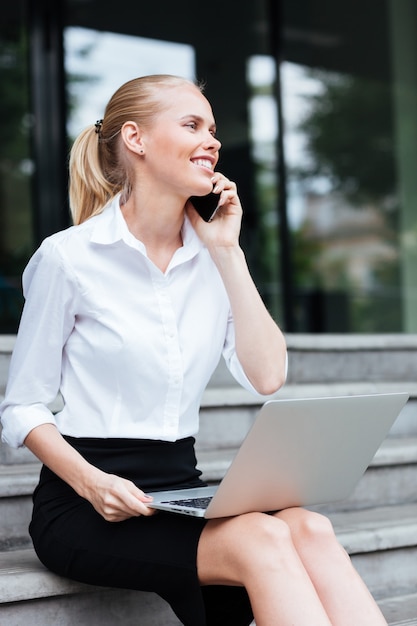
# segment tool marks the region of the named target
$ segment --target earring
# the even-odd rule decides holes
[[[142,147],[139,152],[141,153],[139,154],[144,154],[144,150]]]

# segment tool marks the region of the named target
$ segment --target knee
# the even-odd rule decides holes
[[[332,524],[327,516],[314,512],[304,510],[301,519],[301,532],[308,537],[314,536],[317,537],[328,537],[332,538],[335,536]]]
[[[245,586],[257,573],[265,571],[272,571],[280,560],[277,555],[285,555],[291,551],[292,541],[290,530],[286,522],[262,513],[249,513],[234,517],[209,521],[201,535],[198,552],[198,568],[200,580],[207,584],[225,584],[226,581]]]
[[[247,546],[253,547],[254,551],[260,554],[264,550],[269,553],[272,546],[282,547],[292,542],[291,533],[289,528],[286,522],[269,515],[261,513],[251,513],[240,516],[239,522],[244,526],[245,544]]]
[[[328,518],[321,514],[304,509],[294,509],[288,517],[287,522],[289,526],[293,539],[297,542],[301,541],[305,542],[318,541],[329,542],[337,541],[332,524]]]

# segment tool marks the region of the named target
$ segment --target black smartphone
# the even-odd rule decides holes
[[[193,196],[189,198],[195,208],[199,214],[206,222],[210,222],[214,217],[216,213],[220,196],[221,195],[211,192],[207,195],[203,196]]]

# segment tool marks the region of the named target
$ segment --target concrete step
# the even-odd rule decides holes
[[[377,601],[384,615],[390,626],[417,626],[417,591],[416,593],[406,594],[399,593],[394,596],[384,598]]]
[[[253,423],[264,400],[251,394],[240,387],[236,385],[225,387],[208,387],[203,396],[200,414],[200,428],[197,440],[197,449],[201,450],[231,447],[238,447]],[[391,392],[406,392],[410,393],[410,398],[402,410],[390,431],[389,436],[400,437],[417,437],[417,383],[398,382],[380,383],[354,382],[356,383],[306,384],[286,385],[277,393],[268,398],[273,399],[282,399],[372,394]]]
[[[371,464],[352,494],[348,499],[323,507],[326,512],[364,509],[374,506],[402,504],[417,502],[417,438],[388,438],[382,445]],[[38,462],[0,466],[0,549],[11,549],[27,545],[28,541],[27,528],[31,513],[31,495],[38,481],[40,466]],[[199,466],[203,473],[203,478],[210,483],[216,483],[222,479],[236,452],[236,448],[225,448],[214,450],[200,450],[198,454]]]
[[[331,334],[315,335],[298,334],[286,336],[289,354],[289,375],[288,382],[298,384],[316,382],[324,383],[331,381],[344,382],[355,381],[397,382],[417,380],[417,335],[405,334],[359,335],[345,335]]]
[[[32,507],[32,493],[38,481],[40,466],[39,462],[0,466],[0,550],[7,550],[30,545],[30,539],[28,533],[28,525],[30,520]]]
[[[332,383],[330,382],[344,383],[365,381],[370,382],[400,382],[417,380],[417,334],[348,335],[344,334],[286,334],[286,339],[289,357],[288,384]],[[222,361],[212,378],[211,386],[229,386],[232,380]]]
[[[375,381],[400,382],[417,380],[417,334],[348,335],[344,334],[286,334],[289,357],[288,383],[293,384]],[[0,395],[4,392],[10,359],[15,340],[14,335],[0,335]],[[210,386],[229,386],[232,380],[222,362],[212,377]]]
[[[10,626],[23,626],[29,623],[33,626],[72,626],[77,623],[81,626],[113,626],[117,623],[121,623],[125,626],[135,626],[139,623],[143,626],[176,626],[180,624],[167,603],[154,594],[125,590],[101,588],[74,582],[57,576],[46,570],[38,560],[33,550],[27,549],[0,553],[0,624]]]
[[[210,385],[203,395],[200,416],[200,428],[196,445],[197,449],[206,450],[229,447],[234,448],[239,446],[253,422],[265,398],[260,398],[250,393],[228,379],[228,385],[222,384],[231,375],[221,369],[225,366],[218,366],[222,371],[221,382],[215,386]],[[395,437],[417,437],[417,382],[357,382],[337,382],[301,384],[286,384],[279,392],[268,397],[268,399],[278,399],[320,397],[343,395],[371,394],[389,392],[409,392],[410,398],[388,434]],[[34,457],[26,448],[14,449],[0,442],[0,464],[7,465],[22,463],[33,463]],[[61,403],[58,397],[50,406],[53,411],[59,410]]]
[[[107,590],[71,582],[60,578],[46,571],[38,561],[32,550],[26,550],[7,554],[5,559],[0,559],[0,623],[9,626],[22,626],[29,622],[34,626],[72,626],[75,622],[82,626],[112,626],[118,621],[127,626],[137,626],[139,614],[141,626],[178,626],[179,622],[166,604],[154,594],[119,590]],[[390,626],[417,626],[417,594],[399,594],[380,599],[378,603]]]
[[[125,626],[136,625],[139,614],[141,626],[175,626],[179,624],[167,605],[155,595],[140,592],[109,590],[68,581],[49,572],[39,563],[32,549],[27,548],[13,551],[0,552],[0,624],[11,626],[23,626],[29,619],[32,626],[72,626],[75,620],[82,626],[113,626],[116,621],[122,621]],[[412,506],[383,508],[366,512],[335,514],[331,515],[339,539],[352,556],[353,561],[379,603],[391,626],[412,625],[417,618],[416,570],[417,542],[417,504]],[[396,572],[404,567],[403,560],[400,568],[390,555],[388,567],[374,562],[365,567],[359,556],[382,554],[404,551],[406,547],[411,548],[407,581],[403,572]],[[398,524],[402,528],[401,537],[392,531]],[[385,569],[382,578],[377,574],[381,569]]]
[[[203,394],[200,415],[200,428],[196,444],[197,449],[206,450],[239,446],[253,422],[265,399],[280,399],[372,394],[391,392],[409,392],[410,398],[391,429],[389,436],[400,437],[417,437],[417,382],[363,382],[345,383],[287,384],[278,392],[266,398],[255,396],[236,384],[209,386]],[[25,447],[15,450],[0,442],[0,464],[9,465],[20,463],[33,463],[34,457]],[[61,404],[58,398],[51,406],[52,410],[59,410]],[[228,373],[224,372],[222,376],[227,377]]]
[[[397,589],[407,590],[409,594],[417,591],[417,503],[403,505],[378,507],[357,511],[335,512],[328,513],[340,541],[350,555],[355,566],[365,581],[372,593],[379,597],[385,597],[393,595]]]

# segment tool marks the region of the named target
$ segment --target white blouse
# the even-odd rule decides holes
[[[235,353],[234,330],[228,298],[220,276],[209,254],[186,218],[183,227],[183,246],[176,251],[165,273],[161,272],[147,257],[145,246],[131,234],[123,217],[117,196],[101,214],[46,239],[32,257],[23,274],[23,288],[26,301],[11,363],[5,399],[0,406],[3,442],[18,448],[32,428],[45,423],[55,423],[62,434],[79,437],[112,437],[158,439],[172,441],[196,434],[201,396],[222,354],[232,374],[247,390],[257,393],[244,373]],[[53,416],[48,406],[56,397],[59,390],[63,398],[64,408]]]

